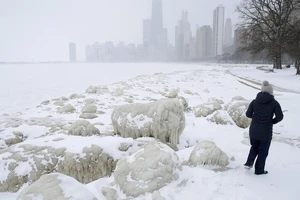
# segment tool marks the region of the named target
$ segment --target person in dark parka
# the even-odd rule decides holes
[[[261,90],[257,95],[256,99],[251,102],[246,112],[246,116],[253,119],[252,120],[249,131],[250,135],[250,142],[251,146],[248,157],[245,167],[252,168],[252,167],[256,158],[255,167],[255,174],[258,175],[262,174],[266,174],[269,172],[265,170],[265,164],[272,138],[273,132],[273,124],[277,124],[279,122],[283,119],[283,115],[281,107],[279,103],[274,99],[273,92],[273,88],[268,81],[264,81]]]

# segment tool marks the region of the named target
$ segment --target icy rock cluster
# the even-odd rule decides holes
[[[225,152],[224,152],[218,147],[217,147],[215,143],[211,141],[203,141],[196,145],[189,158],[189,163],[194,166],[202,165],[206,165],[224,167],[228,165],[229,163],[229,159]]]
[[[221,109],[222,108],[221,104],[223,104],[223,101],[215,98],[211,98],[207,103],[202,104],[195,107],[194,108],[194,115],[197,117],[206,117],[216,111]]]
[[[163,99],[157,101],[145,104],[132,104],[124,105],[116,107],[112,113],[111,117],[114,130],[114,133],[122,136],[123,137],[130,137],[135,139],[141,137],[153,137],[165,143],[169,142],[174,145],[177,145],[179,142],[179,136],[183,131],[185,127],[185,120],[184,109],[182,105],[178,99]]]
[[[219,125],[229,125],[227,124],[233,125],[234,123],[234,122],[226,111],[222,110],[218,110],[211,115],[207,117],[207,120],[215,123]]]
[[[74,113],[75,112],[75,108],[70,104],[68,104],[58,109],[58,113],[62,114],[65,113]]]
[[[69,135],[84,136],[100,135],[100,133],[99,129],[98,129],[88,121],[84,120],[79,120],[75,122],[71,125],[71,126],[68,132]]]
[[[229,115],[233,120],[238,127],[242,128],[246,128],[250,126],[251,120],[252,119],[247,118],[245,114],[246,111],[250,103],[250,102],[242,97],[237,96],[233,98],[232,99],[225,107],[225,108]]]
[[[90,87],[86,89],[86,93],[91,94],[102,94],[109,93],[109,90],[107,86],[105,85],[101,86],[90,86]]]
[[[39,180],[23,189],[19,195],[18,194],[17,200],[35,200],[39,199],[48,200],[71,200],[69,199],[76,200],[97,200],[97,198],[83,185],[77,181],[73,178],[62,174],[56,173],[52,173],[54,174],[43,175]]]
[[[116,183],[122,190],[127,196],[136,197],[140,195],[158,190],[166,185],[166,184],[178,179],[178,173],[181,169],[181,165],[178,157],[174,151],[166,145],[156,141],[152,141],[154,142],[147,143],[136,152],[130,156],[123,158],[117,162],[117,165],[114,174],[114,178]]]
[[[115,168],[116,162],[113,157],[103,152],[103,149],[97,145],[92,144],[90,147],[84,147],[81,153],[75,153],[67,152],[65,147],[56,148],[45,146],[39,146],[31,144],[21,144],[18,146],[14,146],[1,150],[0,151],[0,159],[1,157],[0,168],[5,172],[0,175],[0,192],[17,192],[23,184],[28,182],[32,183],[38,180],[42,175],[57,172],[70,176],[82,183],[89,183],[102,177],[109,176]]]

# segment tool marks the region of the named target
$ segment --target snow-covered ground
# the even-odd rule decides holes
[[[44,145],[55,148],[64,148],[80,158],[85,155],[80,154],[83,148],[96,144],[103,148],[103,151],[118,159],[132,154],[141,144],[153,139],[147,138],[135,140],[129,138],[125,139],[111,135],[112,129],[111,114],[115,106],[132,103],[147,103],[164,98],[175,92],[186,99],[190,110],[185,112],[186,126],[180,138],[177,154],[181,163],[185,163],[196,145],[200,142],[206,140],[212,141],[227,154],[230,159],[226,170],[215,170],[209,167],[184,165],[179,173],[179,178],[159,190],[160,195],[166,200],[197,199],[259,199],[266,200],[284,199],[295,200],[300,198],[300,132],[297,124],[300,111],[300,76],[295,76],[295,68],[271,71],[257,70],[255,65],[171,64],[152,64],[80,64],[58,65],[0,65],[0,168],[0,183],[8,177],[9,172],[7,168],[3,167],[13,153],[21,157],[26,154],[27,158],[20,161],[14,172],[21,176],[25,175],[32,169],[33,155],[23,145]],[[253,171],[248,171],[243,168],[249,150],[248,131],[233,124],[219,125],[209,121],[213,114],[206,117],[195,118],[193,110],[196,106],[208,102],[212,97],[223,101],[221,111],[225,111],[225,107],[233,97],[240,96],[251,101],[259,91],[260,84],[263,80],[267,80],[274,85],[275,97],[280,103],[284,112],[284,120],[274,127],[274,135],[266,165],[269,174],[261,176],[254,175]],[[81,118],[84,111],[86,102],[92,102],[97,106],[93,119],[86,119],[100,130],[101,134],[88,137],[66,135],[72,123]],[[117,191],[117,199],[126,199],[126,196],[120,188],[114,184],[114,176],[112,175],[94,181],[84,186],[99,199],[105,199],[102,192],[103,188],[109,187]],[[15,200],[26,184],[16,193],[0,193],[0,200]],[[75,109],[70,113],[61,113],[61,108],[69,103]],[[118,151],[118,146],[123,143],[131,144],[129,150],[125,152]],[[147,193],[134,199],[146,200],[155,199],[152,194]],[[20,143],[10,146],[7,140],[17,137]],[[52,157],[51,150],[43,150],[38,155]],[[92,93],[96,89],[98,93]],[[67,190],[67,186],[61,187]]]

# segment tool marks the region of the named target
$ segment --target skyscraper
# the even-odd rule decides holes
[[[143,22],[143,44],[145,45],[149,45],[151,38],[151,33],[152,27],[151,29],[152,23],[151,19],[144,19]]]
[[[182,11],[182,16],[181,20],[179,20],[177,25],[175,28],[175,45],[177,57],[178,60],[188,59],[190,56],[190,47],[191,35],[190,24],[188,20],[188,12],[186,11]]]
[[[72,62],[76,62],[76,44],[72,42],[70,43],[69,44],[69,61]]]
[[[216,56],[221,56],[223,53],[223,49],[224,31],[224,20],[225,10],[224,6],[220,5],[214,10],[213,15],[213,55]]]
[[[152,44],[154,45],[158,45],[160,38],[159,38],[160,36],[163,32],[163,17],[162,4],[162,0],[153,0],[152,3],[152,16],[151,20],[152,26],[151,25],[152,35]]]
[[[212,30],[210,26],[202,26],[202,27],[197,29],[196,38],[196,50],[197,58],[200,59],[206,58],[212,55]]]
[[[233,43],[232,28],[232,22],[230,18],[227,18],[225,24],[225,29],[224,42],[224,46],[228,46],[227,47],[232,45]]]

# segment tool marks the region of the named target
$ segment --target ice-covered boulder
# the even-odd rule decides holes
[[[59,173],[54,173],[52,174],[43,175],[39,180],[23,189],[19,195],[18,194],[17,200],[35,200],[39,199],[48,200],[71,200],[69,199],[76,200],[97,200],[97,198],[82,184],[77,181],[73,178]]]
[[[219,110],[215,112],[211,115],[207,117],[207,120],[217,124],[220,125],[229,125],[227,124],[231,125],[235,124],[233,120],[231,118],[226,111],[222,110]]]
[[[218,99],[212,98],[210,98],[208,102],[194,107],[194,115],[197,117],[206,117],[216,111],[221,109],[222,108],[221,104],[223,104],[223,101]]]
[[[58,109],[58,113],[62,113],[60,114],[65,113],[74,113],[75,112],[75,108],[70,104],[68,104]]]
[[[97,111],[97,106],[93,104],[89,104],[85,105],[82,109],[82,113],[96,113]]]
[[[73,93],[75,94],[71,94],[69,97],[69,99],[76,99],[81,98],[85,98],[85,96],[81,94],[79,94]]]
[[[57,172],[70,176],[82,183],[89,183],[103,177],[110,176],[115,168],[117,160],[129,155],[139,149],[138,142],[128,138],[126,139],[120,137],[116,138],[108,136],[106,137],[85,137],[71,136],[63,134],[57,134],[36,139],[25,141],[22,143],[0,150],[0,192],[17,192],[24,183],[32,183],[38,180],[42,175]],[[118,149],[121,143],[127,143],[131,147],[126,151],[119,151]]]
[[[138,196],[150,192],[150,193],[163,187],[167,184],[177,179],[178,179],[178,173],[181,169],[181,165],[178,157],[174,151],[165,144],[154,141],[145,145],[132,155],[122,159],[118,161],[114,174],[114,178],[116,183],[122,190],[127,196],[137,197]]]
[[[84,113],[80,115],[79,118],[86,119],[93,119],[99,117],[95,114],[91,113]]]
[[[109,90],[107,86],[105,85],[101,86],[90,86],[90,87],[86,89],[86,93],[91,94],[97,94],[95,93],[99,94],[102,94],[109,93]]]
[[[238,127],[242,128],[246,128],[250,126],[251,120],[252,119],[247,118],[245,114],[246,111],[250,103],[250,102],[242,97],[238,96],[237,96],[233,98],[232,99],[225,107],[225,108],[229,115],[233,120]]]
[[[225,152],[224,152],[218,147],[217,147],[215,143],[211,141],[203,141],[196,145],[189,158],[189,163],[194,166],[203,165],[215,166],[224,167],[228,165],[229,163],[229,159]]]
[[[75,122],[74,122],[71,126],[68,132],[69,135],[84,136],[100,135],[100,133],[99,129],[98,129],[88,121],[86,120],[79,120]]]
[[[112,113],[111,117],[114,130],[114,133],[122,136],[123,137],[139,138],[140,137],[153,137],[160,140],[162,142],[169,142],[174,145],[177,145],[179,142],[179,136],[183,131],[185,127],[185,119],[184,110],[182,105],[178,99],[163,99],[157,101],[145,104],[132,104],[124,105],[116,107]]]

